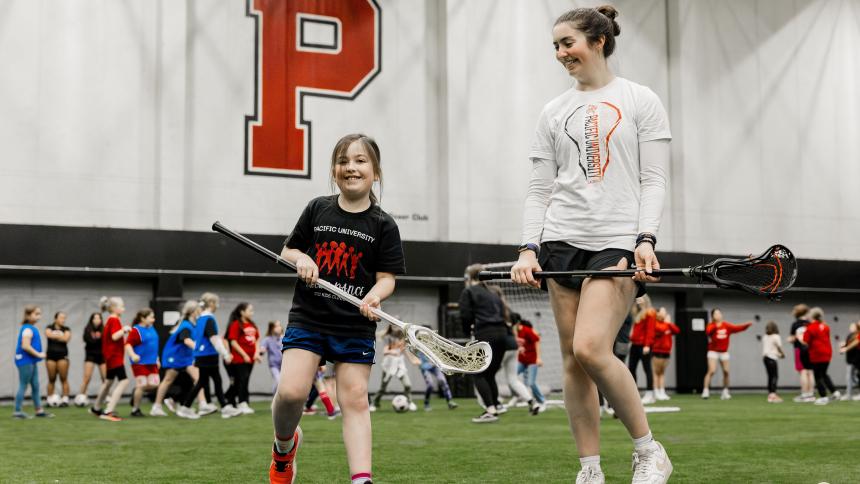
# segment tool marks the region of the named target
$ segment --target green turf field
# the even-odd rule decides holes
[[[259,401],[256,414],[223,421],[217,413],[194,422],[173,417],[132,419],[117,423],[101,421],[77,408],[54,409],[55,419],[12,420],[10,405],[0,407],[5,416],[0,421],[0,482],[241,482],[265,482],[271,446],[271,426],[267,404]],[[860,483],[860,402],[837,402],[827,406],[794,403],[766,404],[764,395],[736,395],[732,401],[704,400],[690,396],[678,396],[667,404],[681,406],[681,413],[648,414],[655,435],[666,446],[675,468],[671,482],[708,483],[775,482],[784,483]],[[579,467],[563,410],[556,408],[533,418],[522,408],[512,410],[497,423],[477,425],[468,420],[478,412],[473,401],[461,401],[462,407],[449,412],[438,399],[434,411],[395,414],[386,403],[374,416],[374,474],[377,483],[572,483]],[[302,420],[306,439],[298,456],[299,483],[347,483],[349,477],[340,436],[340,422],[313,415]],[[604,419],[602,463],[608,482],[629,482],[631,443],[618,420]],[[128,415],[129,407],[119,407],[120,414]]]

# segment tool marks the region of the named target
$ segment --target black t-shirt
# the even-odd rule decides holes
[[[214,318],[207,318],[205,324],[203,331],[203,334],[206,340],[209,340],[212,336],[217,335],[216,324]]]
[[[790,329],[790,335],[795,337],[795,340],[793,344],[795,348],[799,348],[803,351],[807,351],[807,347],[800,342],[802,335],[805,331],[809,321],[800,319],[795,321],[792,325]]]
[[[51,355],[64,356],[68,354],[67,343],[62,341],[58,341],[53,339],[47,338],[47,331],[61,331],[65,333],[71,332],[69,328],[64,326],[60,327],[52,324],[46,327],[47,350],[46,351],[47,355]]]
[[[85,353],[93,355],[102,355],[102,332],[104,327],[103,323],[96,327],[90,323],[88,323],[84,330],[83,337],[85,344]]]
[[[860,361],[859,356],[860,358],[860,346],[856,346],[845,353],[846,357],[846,362],[856,366]],[[845,343],[849,344],[860,335],[856,333],[849,333],[845,339]]]
[[[319,268],[319,276],[359,299],[363,299],[375,284],[377,272],[405,274],[405,263],[399,230],[393,218],[376,205],[360,213],[351,213],[340,208],[337,202],[337,195],[315,198],[305,208],[292,232],[285,242],[287,248],[301,250],[312,258]],[[300,280],[297,284],[289,317],[289,326],[337,336],[375,338],[376,323],[362,316],[356,307],[319,287],[310,287]]]

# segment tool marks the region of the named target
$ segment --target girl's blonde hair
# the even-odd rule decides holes
[[[40,310],[40,307],[35,305],[26,305],[24,308],[23,314],[23,318],[21,323],[22,325],[27,323],[29,318],[32,314],[38,310]]]
[[[202,308],[205,309],[211,308],[218,304],[220,300],[218,296],[214,293],[210,292],[204,292],[200,297],[199,301]]]
[[[336,143],[332,152],[331,163],[331,183],[333,188],[335,177],[335,172],[338,162],[345,158],[350,145],[354,142],[360,142],[366,152],[373,169],[374,175],[379,180],[380,192],[379,197],[371,190],[369,197],[372,203],[378,205],[381,194],[383,180],[383,176],[381,168],[381,157],[379,148],[375,140],[367,135],[359,133],[345,135]]]
[[[115,296],[111,297],[104,296],[100,298],[99,305],[101,312],[110,312],[110,310],[120,306],[124,305],[123,299]]]
[[[823,317],[823,310],[819,307],[814,307],[809,310],[809,318],[812,320],[816,320],[821,321]]]
[[[181,322],[185,320],[188,320],[193,323],[196,319],[196,313],[200,307],[198,301],[190,300],[186,300],[180,308],[180,314],[181,314],[179,322],[175,324],[171,332],[172,333],[176,331],[179,327]]]

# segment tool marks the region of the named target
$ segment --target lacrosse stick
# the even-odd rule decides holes
[[[790,250],[782,245],[774,245],[759,256],[742,259],[730,258],[718,258],[706,264],[685,268],[653,270],[651,274],[656,277],[665,276],[680,275],[714,283],[717,287],[737,289],[772,299],[777,299],[794,284],[797,276],[797,262]],[[533,272],[534,278],[601,277],[631,277],[644,269],[629,269],[627,270],[586,270]],[[499,272],[481,271],[478,276],[479,280],[508,279],[512,276],[509,272]]]
[[[405,323],[377,308],[370,308],[374,315],[400,328],[405,334],[410,347],[423,353],[446,374],[459,373],[481,373],[489,366],[492,354],[492,350],[487,342],[471,342],[464,347],[441,336],[436,332],[421,325]],[[296,270],[295,266],[278,255],[244,236],[235,232],[216,221],[213,225],[212,229],[234,240],[283,266]],[[316,285],[357,307],[361,307],[363,303],[357,298],[340,289],[333,284],[322,279],[318,279]]]

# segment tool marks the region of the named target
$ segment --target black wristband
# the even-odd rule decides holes
[[[635,247],[637,247],[641,244],[646,242],[651,244],[652,248],[656,248],[657,239],[653,234],[649,233],[640,233],[637,237]]]

